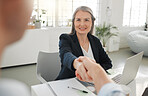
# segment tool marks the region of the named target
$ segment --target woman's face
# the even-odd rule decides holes
[[[91,14],[87,12],[82,11],[78,11],[75,16],[74,25],[76,32],[80,34],[88,34],[90,32],[92,25],[92,23]]]

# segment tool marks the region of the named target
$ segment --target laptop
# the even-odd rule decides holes
[[[132,81],[133,81],[136,76],[141,62],[142,58],[144,52],[143,51],[133,56],[128,58],[126,61],[122,74],[118,74],[118,75],[112,78],[112,80],[116,82],[117,83],[127,85]]]

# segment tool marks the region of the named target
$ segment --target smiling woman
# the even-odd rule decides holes
[[[81,11],[79,11],[78,13],[77,11],[74,22],[75,26],[75,30],[77,31],[77,35],[80,34],[84,34],[85,35],[86,33],[86,36],[91,29],[92,23],[91,15],[87,12]]]
[[[59,45],[61,62],[62,66],[61,71],[57,79],[63,79],[75,77],[77,75],[79,75],[82,81],[91,81],[91,78],[87,75],[86,71],[87,71],[78,59],[81,56],[86,56],[92,59],[92,61],[96,62],[99,64],[106,70],[112,67],[111,61],[103,49],[99,39],[96,37],[92,35],[94,27],[94,23],[95,19],[92,11],[89,7],[85,6],[79,6],[75,11],[73,15],[72,22],[72,26],[71,33],[69,34],[63,34],[60,36],[60,40]],[[77,70],[77,73],[74,72]]]

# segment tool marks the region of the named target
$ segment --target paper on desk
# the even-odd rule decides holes
[[[97,96],[89,90],[87,88],[74,78],[70,79],[62,80],[50,82],[49,83],[57,95],[58,96]],[[89,93],[84,93],[80,91],[69,88],[68,87],[68,86],[76,88],[87,91]]]

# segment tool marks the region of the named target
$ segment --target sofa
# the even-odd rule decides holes
[[[137,31],[133,31],[128,34],[128,44],[132,51],[136,53],[140,53],[138,52],[144,51],[144,55],[147,56],[148,56],[148,31],[144,31],[138,30]]]

